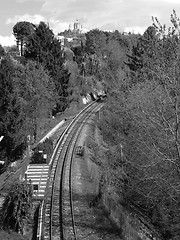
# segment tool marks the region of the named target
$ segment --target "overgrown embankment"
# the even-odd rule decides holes
[[[124,184],[122,180],[120,188],[120,182],[116,183],[117,175],[122,174],[116,168],[113,164],[113,158],[112,162],[108,162],[109,149],[107,145],[103,140],[99,129],[93,125],[90,130],[87,138],[85,144],[84,159],[86,160],[89,173],[92,181],[94,185],[94,191],[97,195],[90,205],[94,206],[98,205],[102,206],[112,222],[115,226],[119,228],[122,233],[123,239],[127,240],[131,240],[152,239],[154,236],[154,239],[159,239],[158,235],[148,221],[148,219],[144,218],[141,214],[131,208],[127,203],[126,207],[123,203],[123,196],[122,196],[124,189],[123,190]]]

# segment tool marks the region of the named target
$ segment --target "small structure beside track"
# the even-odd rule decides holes
[[[75,150],[75,154],[81,156],[83,156],[84,152],[84,146],[77,146]]]

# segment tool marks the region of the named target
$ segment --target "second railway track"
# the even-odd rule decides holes
[[[72,240],[70,239],[78,240],[74,218],[73,199],[73,190],[71,180],[73,174],[72,170],[73,158],[73,154],[75,150],[77,140],[81,132],[83,127],[90,116],[101,108],[102,104],[94,103],[75,119],[69,127],[63,134],[59,140],[55,149],[52,159],[51,167],[47,184],[45,197],[42,203],[40,221],[39,220],[38,239],[41,240],[60,240]]]

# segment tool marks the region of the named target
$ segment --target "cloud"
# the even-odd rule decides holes
[[[41,21],[48,23],[50,27],[53,31],[56,34],[67,29],[77,18],[83,26],[83,28],[90,29],[88,30],[98,28],[102,30],[109,30],[130,31],[138,32],[142,33],[148,26],[152,25],[152,16],[157,17],[159,21],[163,24],[170,24],[170,16],[173,9],[177,10],[180,4],[180,0],[133,0],[64,0],[16,0],[17,5],[24,9],[28,9],[28,12],[32,14],[17,15],[13,17],[7,19],[6,24],[10,25],[15,24],[20,21],[27,21],[32,23],[37,24]],[[36,7],[32,12],[28,4],[29,8],[25,8],[28,1],[28,3],[32,2],[31,7],[39,4],[37,9]],[[40,6],[41,8],[39,14],[34,14],[33,16],[33,11],[37,12]],[[177,14],[178,17],[178,11]]]
[[[56,34],[69,28],[69,26],[70,22],[62,22],[52,17],[51,18],[47,18],[41,15],[33,15],[25,14],[23,15],[17,15],[12,18],[8,18],[6,22],[6,24],[14,24],[14,25],[18,22],[23,21],[27,21],[36,24],[38,24],[42,21],[49,24],[50,27],[53,31]]]
[[[69,24],[71,23],[67,22],[63,22],[63,23],[57,20],[53,19],[49,19],[48,23],[49,23],[50,28],[52,29],[54,34],[58,34],[58,33],[63,31],[67,29],[69,29]]]
[[[28,1],[30,0],[16,0],[17,3],[23,3]]]
[[[117,29],[120,30],[124,29],[128,27],[139,26],[145,26],[147,27],[152,24],[151,16],[161,17],[162,23],[166,23],[172,12],[173,8],[178,9],[180,2],[179,0],[140,0],[76,0],[44,0],[43,4],[41,9],[42,13],[49,14],[49,17],[53,15],[54,19],[58,19],[61,23],[66,22],[71,22],[79,19],[83,26],[89,29],[97,28],[102,29],[108,28],[108,29],[112,26],[113,30]],[[163,21],[166,20],[166,22]]]
[[[64,31],[64,30],[69,28],[69,26],[70,22],[61,22],[61,21],[56,19],[53,17],[47,18],[41,15],[35,14],[37,15],[33,15],[25,14],[23,15],[17,15],[12,18],[8,18],[6,22],[6,24],[14,24],[14,25],[18,22],[23,21],[27,21],[35,24],[39,24],[42,21],[49,24],[50,27],[56,35],[59,32]]]
[[[0,36],[0,43],[3,47],[6,46],[11,46],[16,45],[16,40],[13,34],[9,36]]]
[[[112,5],[115,4],[117,8],[119,8],[121,4],[121,0],[90,0],[65,0],[67,1],[61,0],[45,0],[44,4],[42,6],[42,12],[49,13],[49,15],[53,15],[55,18],[65,22],[72,22],[78,19],[83,23],[87,25],[92,27],[93,23],[96,22],[96,26],[104,20],[106,21],[102,23],[104,24],[106,23],[108,18],[113,16],[112,15],[112,9],[113,11]]]
[[[20,3],[29,2],[27,1],[32,2],[33,0],[16,0],[17,3]],[[34,0],[34,1],[39,2],[42,2],[46,0]]]
[[[6,22],[6,24],[16,24],[18,22],[23,21],[27,21],[35,24],[39,24],[40,20],[41,21],[47,22],[47,19],[41,15],[35,14],[37,15],[33,15],[26,14],[22,15],[17,15],[12,18],[8,18]]]
[[[165,3],[178,4],[180,4],[180,1],[178,0],[159,0],[160,2]],[[154,2],[158,0],[153,0]]]

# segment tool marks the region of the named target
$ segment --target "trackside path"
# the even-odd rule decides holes
[[[116,240],[122,240],[120,231],[113,227],[110,222],[103,209],[99,206],[91,206],[90,202],[94,199],[95,195],[93,183],[89,175],[86,162],[82,157],[76,155],[74,156],[73,171],[73,201],[75,217],[75,223],[77,231],[78,240],[95,240],[100,239],[107,240],[111,239]],[[79,140],[79,145],[83,145],[89,129],[87,124]]]

